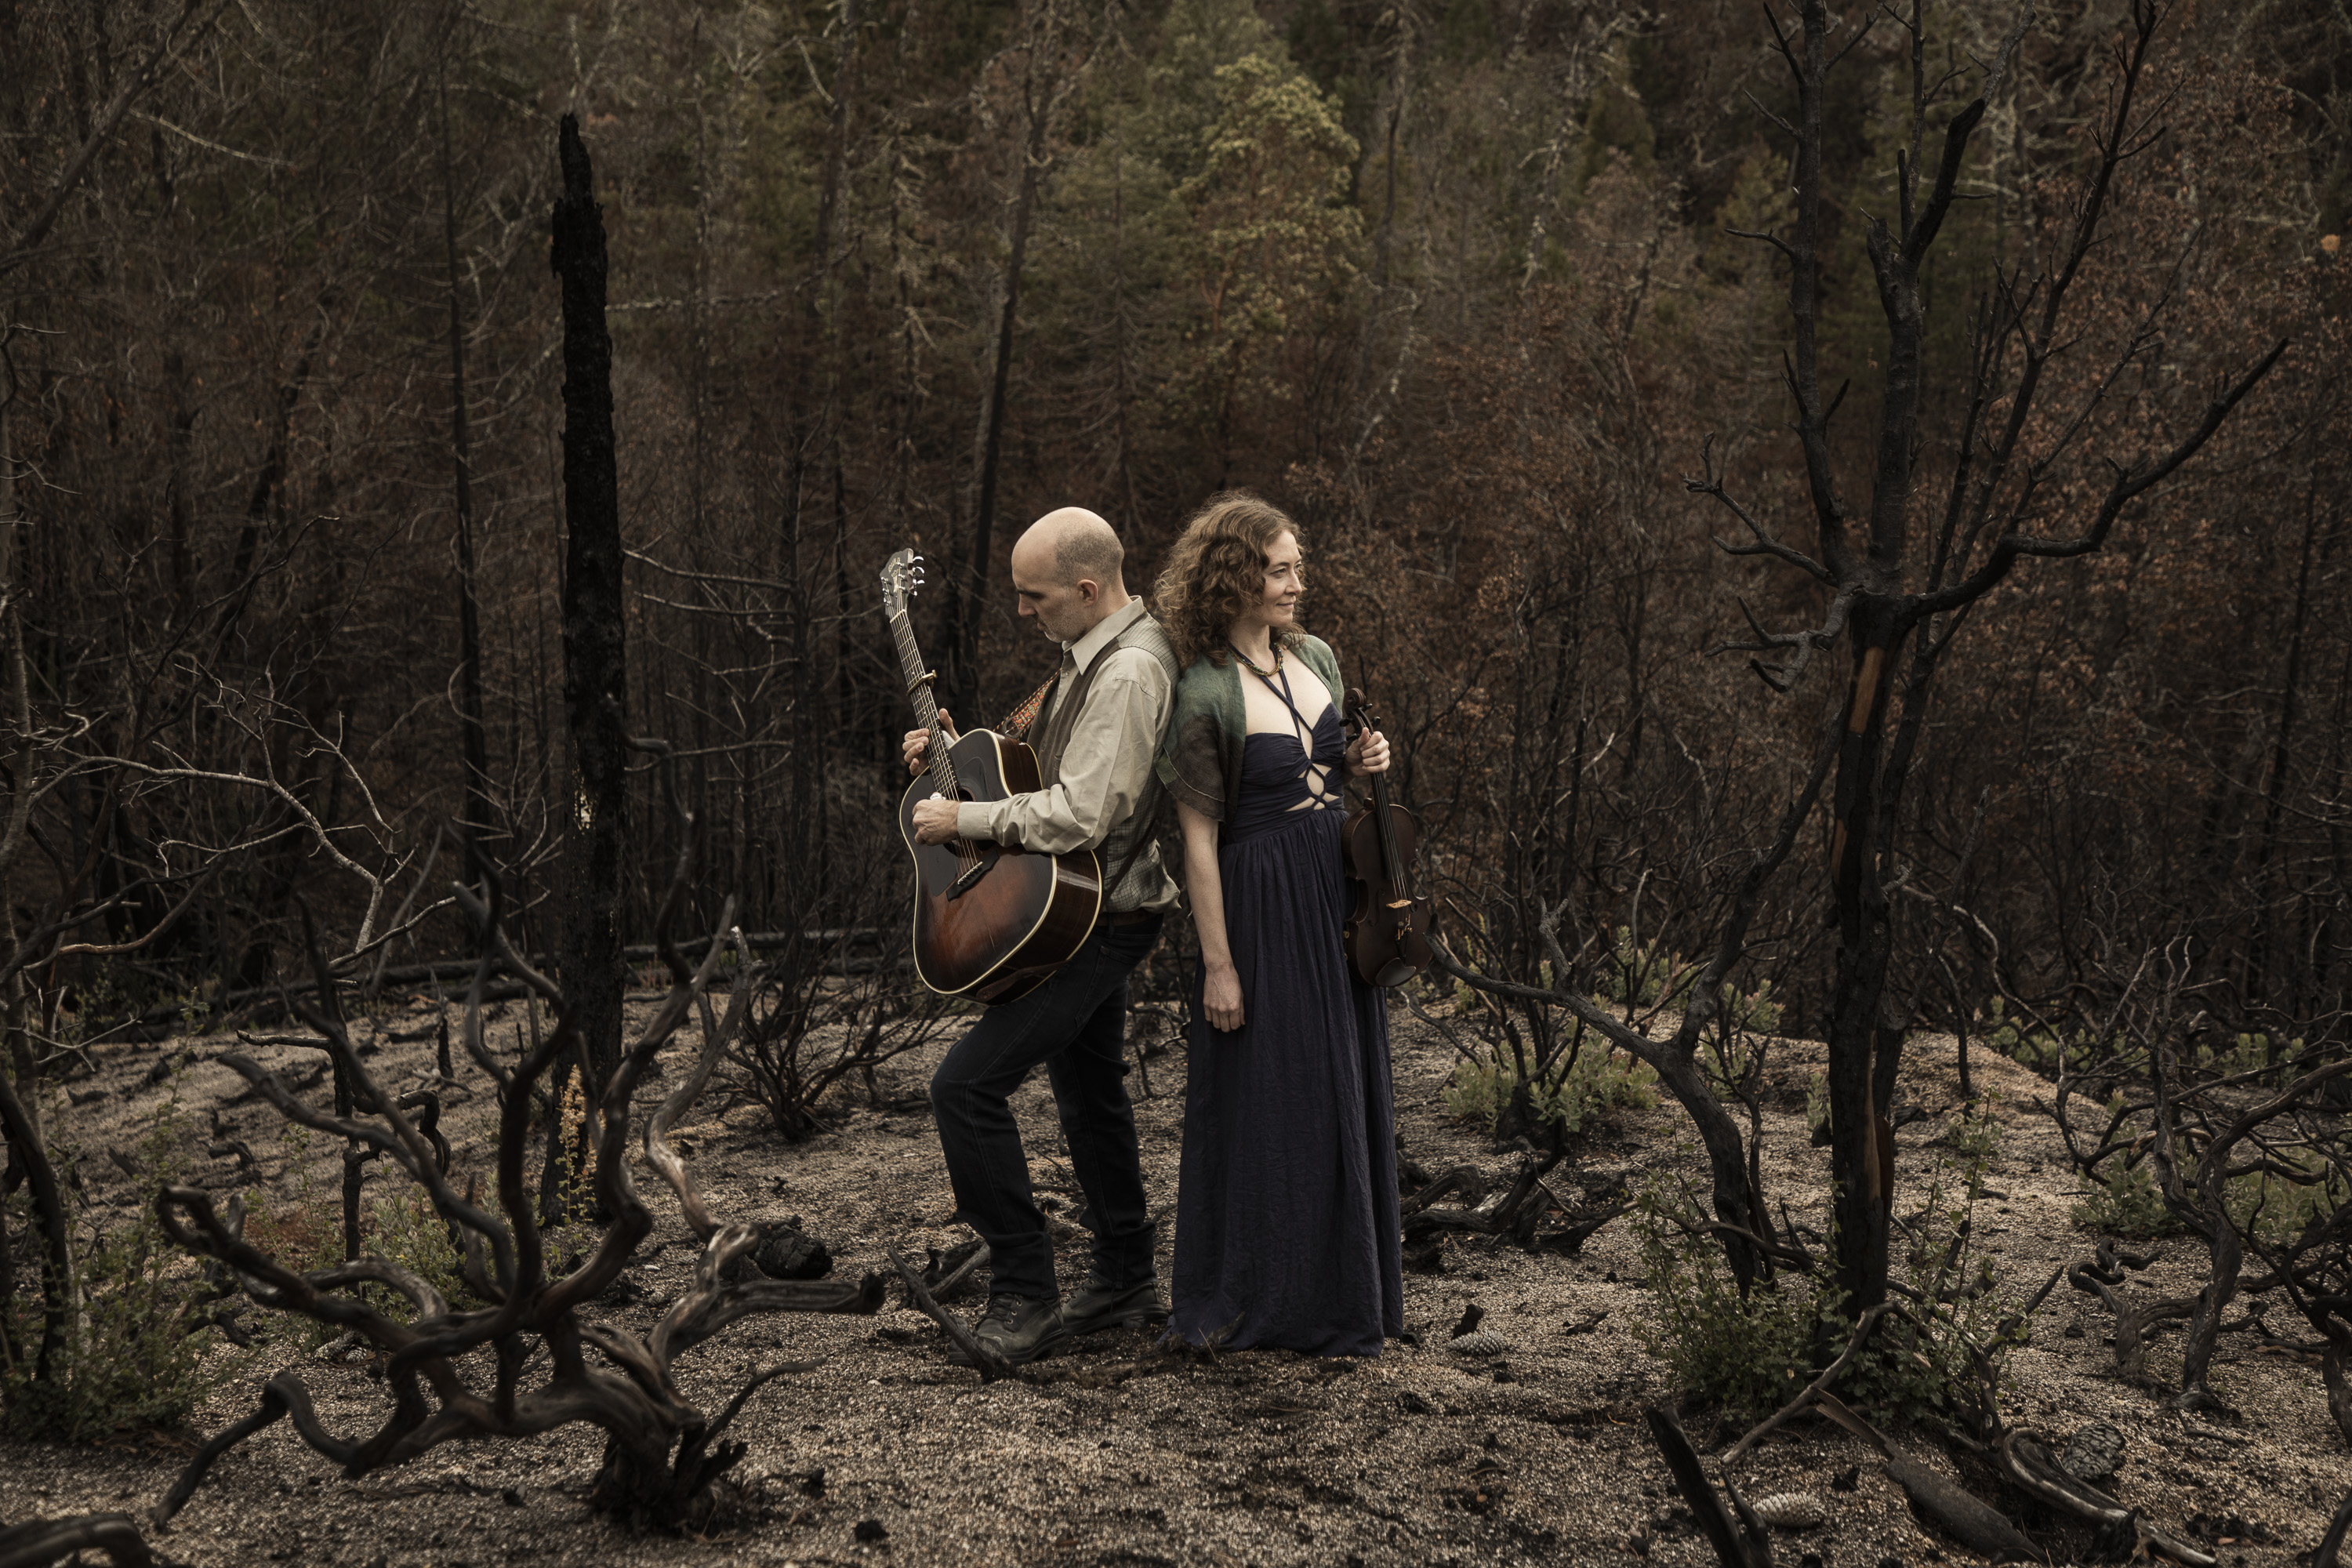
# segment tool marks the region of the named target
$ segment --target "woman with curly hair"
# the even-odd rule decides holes
[[[1356,978],[1341,942],[1347,903],[1340,843],[1344,779],[1388,768],[1389,746],[1377,731],[1343,741],[1339,665],[1329,647],[1297,625],[1304,563],[1296,527],[1282,511],[1246,491],[1216,495],[1190,521],[1156,586],[1157,608],[1184,666],[1159,774],[1179,805],[1187,890],[1202,956],[1192,1023],[1174,1258],[1171,1334],[1196,1344],[1239,1319],[1234,1347],[1278,1346],[1320,1355],[1371,1355],[1402,1329],[1402,1284],[1391,1078],[1384,995]]]

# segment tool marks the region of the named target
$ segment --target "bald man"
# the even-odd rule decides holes
[[[1037,520],[1016,543],[1010,563],[1020,612],[1063,648],[1060,666],[1024,735],[1037,754],[1044,788],[994,803],[925,800],[913,806],[912,824],[921,842],[992,841],[1043,853],[1096,850],[1107,888],[1101,920],[1071,960],[1025,997],[989,1009],[947,1055],[931,1081],[931,1099],[960,1216],[989,1243],[992,1289],[975,1337],[1013,1364],[1040,1357],[1069,1336],[1166,1319],[1125,1075],[1128,975],[1154,945],[1178,891],[1161,862],[1151,825],[1160,792],[1154,764],[1171,713],[1179,668],[1171,641],[1123,583],[1123,547],[1107,521],[1085,509],[1063,508]],[[1089,1283],[1063,1303],[1046,1221],[1036,1205],[1010,1095],[1039,1063],[1045,1065],[1094,1240]],[[910,773],[923,769],[928,731],[907,733],[904,752]]]

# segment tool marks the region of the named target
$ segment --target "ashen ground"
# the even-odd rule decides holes
[[[281,1423],[224,1458],[157,1545],[191,1564],[487,1565],[502,1563],[1223,1565],[1598,1563],[1706,1563],[1638,1415],[1666,1382],[1632,1331],[1646,1309],[1633,1235],[1621,1219],[1570,1259],[1475,1244],[1452,1247],[1444,1276],[1407,1276],[1407,1321],[1428,1339],[1360,1363],[1261,1352],[1106,1387],[992,1385],[947,1363],[929,1321],[895,1305],[876,1318],[778,1317],[749,1322],[684,1359],[681,1385],[714,1410],[746,1372],[781,1358],[822,1361],[761,1391],[735,1433],[750,1441],[746,1521],[699,1540],[635,1534],[591,1517],[582,1502],[602,1447],[593,1430],[446,1445],[411,1465],[349,1483]],[[2061,1285],[2042,1305],[2003,1381],[2007,1418],[2061,1441],[2084,1422],[2105,1419],[2127,1435],[2121,1497],[2179,1529],[2191,1513],[2236,1514],[2268,1530],[2273,1544],[2221,1546],[2222,1563],[2283,1567],[2306,1558],[2352,1475],[2314,1366],[2226,1339],[2212,1382],[2236,1415],[2185,1417],[2112,1377],[2105,1310]],[[893,1063],[883,1086],[901,1110],[846,1110],[830,1134],[787,1147],[719,1083],[688,1120],[682,1140],[722,1217],[803,1216],[850,1276],[885,1267],[882,1248],[951,1245],[951,1197],[920,1090],[938,1049]],[[1778,1561],[1865,1565],[1975,1560],[1921,1524],[1861,1443],[1822,1424],[1802,1423],[1751,1454],[1738,1474],[1750,1496],[1806,1489],[1828,1507],[1822,1527],[1778,1541]],[[1979,1083],[2001,1090],[2005,1132],[1978,1226],[2018,1298],[2092,1243],[2069,1219],[2073,1198],[2054,1130],[2032,1106],[2048,1089],[2014,1064],[1978,1057]],[[127,1439],[89,1449],[10,1443],[0,1455],[0,1521],[152,1506],[185,1458],[168,1439]],[[1406,1150],[1432,1171],[1465,1161],[1497,1177],[1517,1163],[1442,1110],[1451,1054],[1444,1040],[1400,1013],[1395,1092]],[[1808,1147],[1801,1106],[1817,1045],[1777,1046],[1763,1167],[1768,1191],[1820,1228],[1827,1152]],[[131,1141],[167,1091],[142,1082],[163,1047],[114,1046],[61,1117],[89,1149]],[[639,1173],[657,1224],[614,1318],[640,1325],[680,1289],[695,1252],[666,1189]],[[1664,1106],[1624,1117],[1579,1156],[1587,1173],[1694,1168],[1685,1121]],[[1181,1117],[1181,1051],[1155,1058],[1136,1082],[1152,1203],[1172,1211]],[[386,1400],[362,1366],[307,1363],[324,1421],[349,1436],[375,1429]],[[1042,1076],[1017,1099],[1041,1191],[1076,1206]],[[193,1425],[206,1435],[251,1410],[260,1381],[300,1352],[278,1339],[247,1358]],[[1903,1092],[1934,1112],[1958,1104],[1948,1040],[1915,1044]],[[490,1101],[469,1065],[445,1123],[467,1164],[484,1163]],[[415,1009],[381,1023],[380,1080],[403,1086],[432,1069],[431,1044],[389,1040],[428,1018]],[[1440,1348],[1469,1302],[1511,1345],[1500,1366]],[[284,1151],[274,1112],[251,1102],[225,1115],[276,1178]],[[201,1058],[177,1089],[199,1121],[242,1080]],[[2190,1246],[2178,1240],[2132,1289],[2185,1292],[2200,1279]],[[1898,1133],[1902,1168],[1916,1177],[1935,1160],[1937,1117]],[[1109,1364],[1146,1350],[1144,1334],[1117,1331],[1086,1342],[1080,1359]],[[1084,1269],[1083,1235],[1057,1220],[1066,1289]],[[100,1210],[138,1200],[120,1178],[89,1192]],[[2155,1341],[2152,1368],[2178,1370],[2178,1329]],[[665,1059],[674,1076],[696,1045],[689,1033]],[[221,1159],[207,1178],[233,1187],[234,1161]],[[320,1059],[290,1049],[274,1053],[291,1068]],[[1858,1465],[1853,1490],[1829,1483]],[[230,1042],[194,1041],[204,1058]]]

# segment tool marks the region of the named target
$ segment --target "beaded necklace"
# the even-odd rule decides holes
[[[1269,680],[1281,672],[1283,665],[1283,648],[1279,638],[1272,639],[1273,661],[1271,669],[1260,668],[1235,645],[1229,640],[1228,647],[1237,659],[1246,668],[1262,679]]]

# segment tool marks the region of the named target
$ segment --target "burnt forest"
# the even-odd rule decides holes
[[[2352,9],[2323,0],[0,0],[0,1566],[1018,1565],[1022,1568],[1469,1568],[1523,1563],[1903,1568],[1996,1562],[2330,1568],[2352,1562]],[[1310,629],[1378,710],[1429,917],[1426,964],[1387,991],[1405,1322],[1377,1356],[1315,1356],[1119,1325],[1017,1363],[974,1336],[992,1262],[951,1190],[930,1079],[983,1007],[918,974],[900,738],[934,700],[982,727],[1059,668],[1013,592],[1013,542],[1055,508],[1107,519],[1144,595],[1191,516],[1242,490],[1295,519]],[[1169,1279],[1204,948],[1181,909],[1129,980],[1125,1059],[1161,1279]],[[1045,1073],[1012,1098],[1066,1296],[1085,1285],[1095,1217]]]

